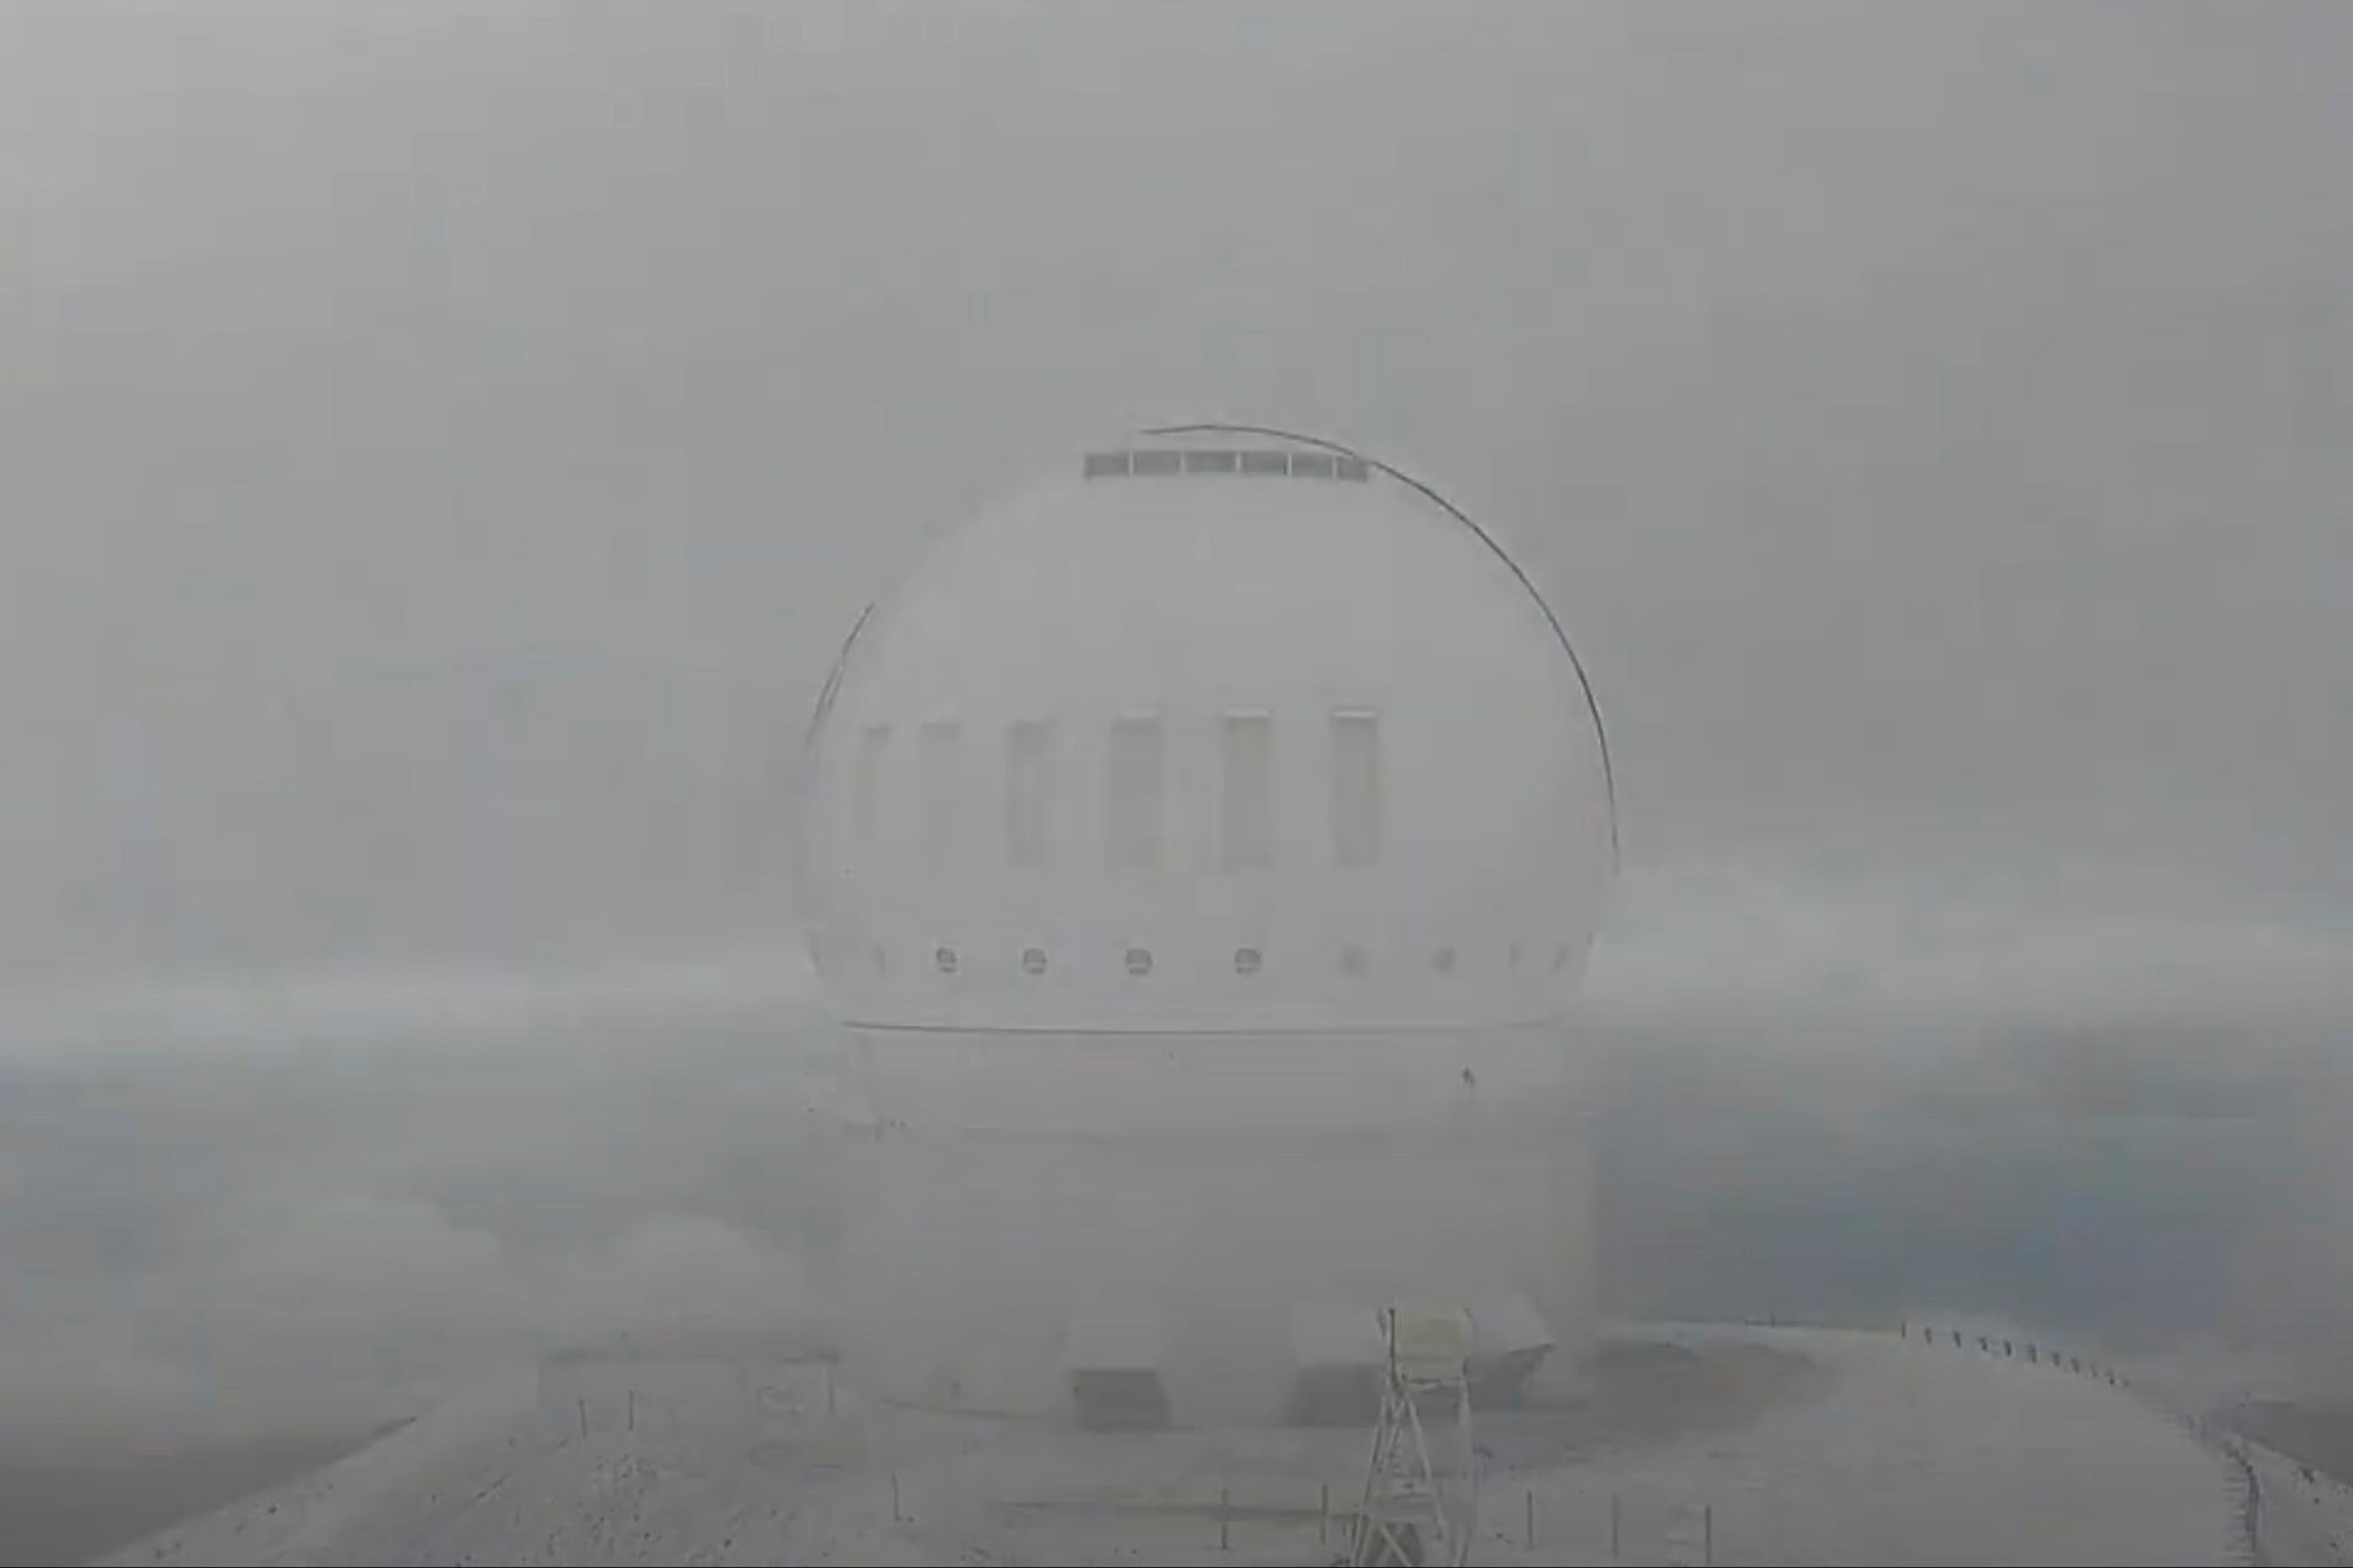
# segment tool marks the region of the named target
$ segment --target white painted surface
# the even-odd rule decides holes
[[[1074,1305],[1113,1280],[1168,1321],[1177,1407],[1228,1419],[1271,1412],[1280,1399],[1287,1307],[1301,1300],[1531,1296],[1571,1343],[1587,1315],[1586,1194],[1567,1037],[1550,1026],[1584,963],[1614,870],[1602,742],[1575,665],[1539,600],[1480,535],[1409,485],[1285,439],[1241,435],[1133,440],[1174,469],[1212,449],[1272,455],[1276,470],[1092,476],[1082,458],[941,542],[860,628],[818,723],[804,821],[803,900],[824,990],[858,1034],[842,1274],[850,1370],[878,1394],[962,1409],[1043,1410],[1061,1399],[1057,1360]]]
[[[1600,743],[1577,675],[1535,598],[1478,537],[1414,491],[1377,473],[1368,482],[1222,474],[1085,479],[1071,465],[941,542],[864,626],[819,730],[804,826],[803,900],[825,984],[844,1016],[867,1023],[981,1028],[1225,1029],[1475,1025],[1548,1017],[1585,960],[1612,871]],[[1268,718],[1271,868],[1229,871],[1224,807],[1247,793],[1227,790],[1227,721],[1238,712]],[[1009,834],[1009,801],[1047,803],[1045,868],[1025,867]],[[1031,752],[1039,721],[1052,725],[1043,785]],[[1219,445],[1280,449],[1282,442],[1235,436]],[[1236,973],[1242,947],[1263,956],[1257,973]],[[1342,973],[1349,947],[1366,954],[1363,974]],[[1131,973],[1131,949],[1151,953],[1149,974]],[[1033,947],[1049,958],[1041,973],[1021,963]]]

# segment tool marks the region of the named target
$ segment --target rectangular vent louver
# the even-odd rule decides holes
[[[1087,479],[1208,474],[1324,479],[1365,483],[1369,478],[1369,464],[1366,459],[1326,453],[1273,450],[1197,449],[1143,449],[1089,453],[1083,458],[1082,476]]]

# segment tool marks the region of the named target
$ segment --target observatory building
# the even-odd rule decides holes
[[[1558,620],[1498,542],[1431,489],[1367,456],[1281,431],[1191,426],[1147,433],[1088,452],[943,540],[851,633],[813,719],[801,826],[800,895],[817,973],[845,1029],[850,1165],[841,1267],[846,1370],[889,1397],[974,1410],[1039,1412],[1120,1389],[1146,1420],[1271,1417],[1388,1301],[1467,1306],[1504,1384],[1589,1325],[1588,1202],[1572,1045],[1556,1016],[1585,961],[1615,868],[1613,792],[1598,708]]]

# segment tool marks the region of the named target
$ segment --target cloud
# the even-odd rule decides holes
[[[830,1166],[800,1097],[792,1014],[713,1016],[689,1006],[664,1019],[625,1009],[589,1026],[541,1018],[536,1028],[435,1030],[409,1019],[414,1032],[294,1050],[301,1036],[190,1051],[65,1052],[49,1058],[0,1060],[0,1450],[117,1452],[280,1433],[358,1429],[429,1401],[456,1384],[560,1346],[669,1332],[823,1345],[828,1329],[806,1252],[822,1242]]]
[[[469,1035],[498,1035],[510,1049],[533,1037],[560,1042],[582,1029],[702,1026],[761,1018],[786,1026],[807,1021],[815,990],[806,952],[796,941],[781,941],[747,952],[695,961],[642,962],[565,972],[428,971],[352,967],[287,973],[218,973],[194,980],[123,980],[71,987],[17,987],[0,1012],[0,1056],[48,1060],[96,1049],[178,1053],[192,1048],[237,1051],[355,1041],[446,1040]]]
[[[99,4],[0,10],[1,223],[11,241],[0,464],[8,530],[1,572],[0,956],[14,973],[605,958],[784,922],[785,775],[798,722],[854,613],[939,530],[1129,415],[1245,408],[1411,458],[1520,548],[1586,649],[1618,738],[1634,857],[1882,835],[1888,866],[1964,823],[1975,861],[2037,867],[2074,852],[2198,868],[2286,909],[2353,907],[2342,784],[2352,751],[2335,678],[2353,656],[2339,562],[2348,184],[2310,150],[2344,142],[2343,13],[2106,7],[2068,16],[1905,7],[1502,8],[1470,28],[1447,5],[1324,6],[1204,20],[1191,7],[839,7],[786,28],[757,7],[559,8],[207,6],[164,23]]]
[[[359,1429],[435,1399],[472,1375],[518,1363],[551,1348],[670,1333],[754,1336],[809,1350],[826,1343],[825,1318],[804,1262],[775,1242],[705,1215],[677,1215],[644,1222],[596,1244],[519,1253],[486,1229],[459,1226],[429,1203],[355,1192],[332,1192],[255,1205],[205,1227],[206,1246],[124,1280],[78,1279],[26,1315],[21,1299],[0,1352],[0,1446],[56,1456],[79,1447],[160,1448],[275,1434]]]
[[[1597,945],[1580,1005],[1586,1016],[1632,1025],[1692,1023],[1772,1029],[1789,1018],[1839,1016],[1854,1021],[1948,1030],[2006,1026],[2062,1026],[2141,1021],[2311,1024],[2353,1016],[2353,933],[2243,915],[2187,884],[1923,876],[1810,876],[1788,861],[1759,858],[1674,862],[1630,873],[1609,928]]]
[[[596,1342],[626,1332],[745,1333],[804,1331],[821,1320],[820,1306],[807,1269],[801,1258],[706,1216],[686,1215],[639,1226],[596,1249],[558,1258],[526,1272],[525,1286],[547,1331],[570,1342]]]

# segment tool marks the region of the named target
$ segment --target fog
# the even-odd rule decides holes
[[[1426,473],[1514,545],[1577,638],[1612,730],[1626,870],[1583,1007],[1627,1147],[1603,1160],[1606,1261],[1625,1310],[1883,1311],[1944,1304],[2050,1315],[2153,1344],[2228,1338],[2353,1374],[2337,1310],[2353,1269],[2335,1139],[2353,992],[2353,522],[2352,16],[2337,6],[1398,5],[114,5],[61,0],[0,8],[0,1442],[20,1450],[363,1423],[512,1347],[789,1300],[818,1320],[822,1175],[804,1163],[796,1046],[813,1028],[786,872],[789,793],[807,708],[855,613],[968,509],[1129,425],[1229,416],[1320,431]],[[2014,1177],[1934,1247],[1873,1160],[1944,1170],[1900,1131],[1930,1115],[1974,1131],[1941,1160]],[[1738,1190],[1788,1199],[1731,1252],[1624,1241]],[[2107,1248],[2026,1247],[2049,1203],[2123,1179],[2150,1205],[2082,1209]],[[1822,1237],[1908,1237],[1795,1303],[1788,1257],[1824,1258]],[[1630,1144],[1673,1116],[1745,1130],[1647,1164]],[[1768,1121],[1849,1155],[1792,1166]]]
[[[1769,844],[1820,871],[2069,882],[2164,879],[2175,902],[2328,923],[2346,910],[2345,545],[2348,190],[2325,152],[2344,138],[2345,20],[2328,6],[1953,9],[1496,6],[1474,27],[1448,7],[1065,8],[237,5],[15,5],[0,57],[7,676],[6,955],[15,973],[459,963],[684,953],[789,927],[779,807],[808,698],[855,610],[968,506],[1132,420],[1251,415],[1332,433],[1432,474],[1525,553],[1578,637],[1616,730],[1634,865]]]

